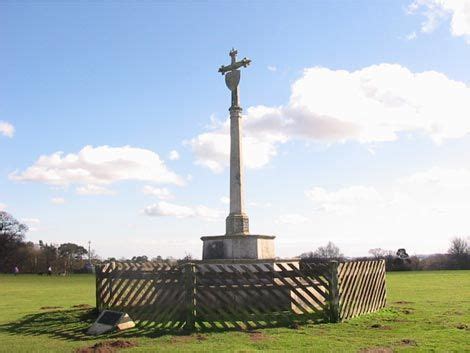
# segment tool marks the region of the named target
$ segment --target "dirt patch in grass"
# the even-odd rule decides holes
[[[75,353],[113,353],[120,349],[131,348],[137,346],[137,344],[133,342],[129,341],[121,340],[117,340],[115,341],[111,341],[99,342],[92,346],[88,347],[80,348],[75,351]]]
[[[407,315],[412,314],[414,313],[414,309],[412,308],[403,308],[402,307],[401,312]]]
[[[263,333],[258,331],[250,331],[252,332],[248,332],[249,337],[252,342],[257,342],[264,341],[269,339],[270,338]]]
[[[392,328],[390,326],[382,325],[378,323],[374,323],[376,324],[372,324],[370,327],[374,329],[387,330],[391,330]]]
[[[392,353],[393,351],[391,348],[387,347],[370,347],[368,348],[364,348],[360,350],[359,349],[359,353]]]
[[[405,305],[414,304],[414,302],[406,301],[397,301],[395,302],[394,303],[394,304]]]
[[[384,319],[384,321],[390,322],[394,322],[403,323],[409,322],[410,321],[405,319],[399,318],[392,318],[388,319]]]
[[[92,306],[88,304],[76,304],[78,305],[74,305],[71,307],[76,308],[92,308]]]
[[[59,306],[44,306],[39,309],[41,310],[50,310],[63,309],[63,307]]]
[[[180,335],[176,336],[173,336],[170,341],[173,344],[188,343],[193,341],[193,336],[189,335]]]
[[[417,342],[415,340],[409,339],[402,339],[400,342],[401,345],[406,346],[417,346]]]
[[[466,324],[460,323],[462,324],[458,324],[457,323],[456,328],[462,330],[468,329],[468,326]]]
[[[182,343],[188,343],[192,342],[196,340],[198,341],[202,341],[207,340],[207,337],[206,336],[201,334],[196,334],[198,335],[187,335],[173,336],[171,339],[171,343],[175,344]]]

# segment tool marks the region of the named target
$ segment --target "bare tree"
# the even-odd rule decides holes
[[[464,238],[463,238],[456,237],[451,240],[451,245],[448,251],[449,254],[453,256],[459,257],[468,255],[470,252],[468,244]]]
[[[381,248],[373,248],[368,251],[374,258],[378,259],[382,259],[388,256],[394,255],[392,254],[394,253],[390,250],[386,250]]]
[[[334,243],[330,242],[329,241],[325,247],[321,246],[316,249],[313,253],[313,257],[315,258],[326,259],[339,259],[344,257],[344,256],[340,251],[339,247],[334,244]]]

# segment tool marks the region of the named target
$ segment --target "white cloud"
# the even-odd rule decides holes
[[[7,137],[12,138],[14,134],[15,130],[14,126],[13,125],[9,123],[4,121],[0,121],[0,134],[1,134]]]
[[[132,180],[147,181],[180,185],[184,184],[183,179],[167,168],[165,164],[156,153],[149,150],[129,146],[117,147],[101,146],[95,147],[87,145],[75,154],[71,153],[66,155],[61,152],[56,152],[50,155],[43,155],[31,166],[19,174],[17,172],[10,174],[10,178],[14,180],[40,182],[53,185],[65,186],[72,184],[92,185],[97,186],[110,184],[117,181]]]
[[[219,219],[223,216],[223,212],[219,210],[209,208],[201,205],[192,207],[179,205],[162,201],[146,207],[143,211],[146,215],[159,217],[164,216],[174,217],[179,218],[188,218],[197,217],[202,218],[208,220],[215,220]]]
[[[307,217],[297,214],[287,214],[279,216],[277,223],[287,224],[294,225],[301,224],[307,222],[309,219]]]
[[[439,25],[443,21],[450,18],[450,30],[453,36],[457,36],[464,37],[470,45],[470,0],[415,0],[408,8],[409,13],[415,13],[421,10],[421,13],[425,18],[421,25],[421,32],[426,33],[432,33]]]
[[[381,64],[364,68],[353,72],[316,67],[304,70],[304,75],[292,85],[290,101],[286,106],[273,107],[259,106],[248,108],[243,120],[244,128],[244,157],[246,168],[259,168],[265,166],[276,154],[279,145],[293,139],[331,143],[348,141],[356,141],[360,143],[377,143],[397,140],[400,133],[424,133],[438,143],[448,139],[463,137],[470,132],[470,88],[467,84],[447,78],[444,74],[434,71],[415,73],[397,64]],[[221,172],[229,163],[229,118],[225,121],[211,126],[211,130],[203,133],[186,142],[194,152],[197,164],[205,166],[215,172]]]
[[[166,188],[159,188],[148,185],[147,185],[143,187],[142,192],[147,195],[150,195],[158,197],[159,199],[166,200],[174,198],[170,191]]]
[[[171,160],[179,160],[180,158],[180,156],[178,152],[179,151],[173,150],[171,151],[170,152],[168,158]]]
[[[55,197],[51,199],[51,203],[59,205],[57,204],[64,204],[66,202],[64,198],[60,197]]]
[[[87,185],[77,187],[76,189],[76,193],[80,195],[112,195],[116,192],[105,187],[91,184],[85,184]]]
[[[413,40],[417,38],[417,35],[415,31],[414,31],[410,33],[404,38],[409,41]]]
[[[269,202],[263,202],[249,201],[248,204],[248,206],[259,208],[267,208],[272,207],[272,204]]]
[[[335,189],[313,188],[305,192],[312,202],[310,222],[316,226],[305,235],[305,239],[314,239],[318,242],[331,240],[339,245],[345,253],[357,255],[366,254],[367,249],[378,247],[389,249],[404,247],[411,253],[421,253],[442,252],[447,249],[449,240],[456,236],[468,236],[470,227],[470,219],[467,214],[470,209],[470,169],[455,169],[431,168],[376,186],[370,185],[366,186],[362,185],[350,186]]]
[[[470,210],[470,170],[466,169],[453,169],[433,168],[423,172],[417,172],[410,176],[400,179],[397,184],[395,195],[399,200],[406,199],[412,201],[411,205],[416,205],[417,209],[446,213],[460,214],[465,218],[463,210]],[[399,201],[393,200],[394,204]]]
[[[269,65],[267,68],[268,70],[272,72],[276,72],[277,71],[277,67],[273,65]]]
[[[319,187],[315,187],[305,192],[306,196],[314,202],[316,211],[336,212],[343,214],[352,212],[359,207],[370,206],[374,207],[378,203],[382,202],[381,196],[379,194],[373,187],[359,186],[352,186],[350,187],[342,188],[335,191],[327,191],[326,189]]]
[[[275,124],[279,125],[280,121],[275,122],[276,118],[272,119],[269,114],[276,109],[265,107],[254,107],[248,109],[248,119],[243,121],[244,129],[246,133],[243,140],[244,163],[246,167],[253,169],[257,169],[266,165],[277,153],[275,144],[286,142],[286,135],[282,132],[276,130],[276,126],[271,126]],[[220,172],[229,165],[230,136],[229,135],[230,122],[227,119],[225,122],[218,124],[215,130],[201,134],[185,143],[190,146],[196,156],[196,164],[207,167],[214,172]]]
[[[253,201],[249,201],[247,204],[248,206],[253,207],[263,208],[267,208],[272,206],[272,204],[268,202],[264,203],[257,202]],[[230,203],[230,199],[228,196],[224,196],[220,198],[220,202],[224,204],[228,204]]]
[[[36,218],[23,218],[19,220],[21,221],[21,222],[27,225],[30,232],[35,232],[39,230],[40,220]]]

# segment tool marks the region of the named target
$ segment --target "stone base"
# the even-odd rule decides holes
[[[226,234],[235,235],[248,235],[249,233],[249,219],[247,215],[245,214],[230,214],[226,219]]]
[[[261,235],[223,235],[221,236],[210,236],[202,237],[203,245],[203,260],[228,259],[275,259],[274,242],[275,236]]]

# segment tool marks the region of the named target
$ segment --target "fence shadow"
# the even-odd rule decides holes
[[[71,309],[69,310],[60,310],[48,311],[27,315],[20,320],[0,325],[0,332],[14,335],[35,336],[39,336],[43,335],[68,340],[87,340],[89,337],[85,335],[85,331],[97,316],[95,310],[91,309]]]
[[[78,341],[83,341],[94,340],[102,338],[124,337],[128,338],[137,337],[157,337],[168,334],[176,335],[182,333],[175,330],[170,330],[162,328],[158,330],[152,327],[144,327],[138,326],[135,328],[121,332],[115,332],[99,336],[90,336],[85,334],[87,330],[95,320],[98,315],[95,309],[71,309],[67,310],[61,310],[49,311],[27,315],[20,320],[0,325],[0,332],[18,336],[46,336],[63,340]]]
[[[87,309],[73,309],[48,311],[27,315],[20,320],[0,325],[0,333],[5,333],[16,336],[44,336],[71,341],[94,341],[98,339],[123,338],[136,338],[143,337],[154,338],[166,335],[179,336],[186,336],[194,333],[185,330],[182,322],[180,325],[173,323],[168,325],[149,322],[138,323],[135,328],[120,332],[114,332],[98,336],[90,336],[86,335],[86,331],[96,319],[98,315],[96,309]],[[225,332],[229,330],[240,331],[240,326],[233,321],[216,322],[212,321],[198,323],[198,332]],[[296,328],[298,324],[306,322],[304,317],[300,322],[294,318],[287,326],[285,322],[280,321],[276,324],[263,321],[263,325],[257,325],[258,328],[265,327],[279,327],[279,326]],[[311,316],[307,321],[311,323],[316,323],[325,322],[323,318],[318,316]],[[249,331],[254,328],[248,327],[245,329]],[[233,327],[229,326],[233,323]]]

